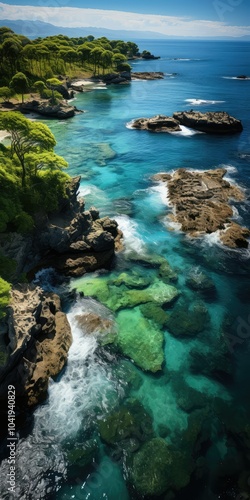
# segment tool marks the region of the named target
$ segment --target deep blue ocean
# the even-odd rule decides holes
[[[177,321],[185,322],[197,307],[206,309],[206,321],[199,333],[189,336],[176,336],[167,328],[162,329],[164,337],[164,370],[155,374],[140,369],[130,360],[99,348],[97,338],[81,334],[76,325],[75,317],[87,309],[107,316],[106,303],[99,303],[93,298],[81,298],[67,311],[74,337],[67,366],[58,380],[51,383],[48,401],[35,411],[33,429],[19,441],[19,457],[25,457],[20,474],[20,498],[63,500],[121,500],[151,498],[184,500],[250,499],[250,313],[249,309],[250,287],[250,250],[228,250],[220,244],[215,234],[193,241],[168,223],[166,217],[171,210],[167,203],[165,187],[152,183],[151,176],[159,172],[169,172],[181,167],[200,170],[224,167],[228,170],[226,178],[245,189],[245,201],[234,203],[234,217],[240,224],[250,227],[249,201],[250,185],[250,79],[238,80],[237,75],[250,75],[250,43],[238,42],[137,40],[140,50],[148,49],[161,59],[147,61],[139,60],[132,63],[133,71],[164,71],[164,79],[152,81],[133,81],[127,85],[105,87],[98,85],[91,92],[79,93],[72,103],[85,112],[65,122],[46,121],[57,139],[57,150],[69,163],[68,171],[71,176],[82,175],[80,193],[85,199],[86,209],[94,205],[103,217],[107,215],[117,220],[124,234],[125,249],[117,258],[111,271],[94,273],[70,283],[71,287],[80,290],[104,287],[124,272],[131,276],[135,273],[156,283],[159,278],[157,266],[144,266],[138,256],[165,257],[179,279],[174,284],[182,295],[167,313],[176,314]],[[179,473],[180,483],[155,496],[145,496],[133,487],[129,474],[129,463],[133,438],[128,431],[126,449],[106,444],[99,436],[100,422],[132,401],[140,402],[151,419],[155,436],[165,440],[180,456]],[[128,128],[132,119],[190,109],[205,111],[226,111],[242,121],[244,132],[231,136],[210,136],[185,129],[179,134],[155,134]],[[141,336],[145,334],[139,306],[112,313],[112,318],[129,331],[141,324]],[[205,295],[186,286],[188,277],[203,273],[214,282],[213,294]],[[87,465],[79,450],[94,443],[97,449]],[[148,462],[143,473],[150,478]],[[29,496],[21,495],[22,490],[29,491]],[[137,255],[137,259],[131,260],[131,255]],[[182,481],[186,473],[188,480]]]

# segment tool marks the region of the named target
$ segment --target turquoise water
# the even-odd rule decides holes
[[[70,286],[86,293],[93,298],[79,298],[68,313],[74,337],[67,366],[58,380],[51,383],[48,401],[35,411],[33,430],[20,443],[21,450],[39,471],[37,483],[28,469],[22,487],[31,493],[19,498],[63,500],[71,499],[116,500],[155,498],[154,494],[143,492],[135,479],[134,458],[152,438],[162,438],[173,453],[181,453],[171,477],[178,471],[178,481],[169,479],[169,484],[156,494],[157,498],[205,500],[250,498],[249,419],[249,347],[250,329],[249,304],[250,282],[249,250],[233,251],[223,248],[214,235],[193,241],[167,223],[166,216],[169,210],[164,188],[151,182],[151,175],[161,171],[171,171],[177,168],[208,169],[226,165],[228,178],[246,189],[246,201],[235,204],[235,218],[249,227],[250,120],[249,105],[250,80],[235,80],[236,75],[249,74],[249,43],[225,42],[137,41],[141,50],[147,49],[162,58],[154,61],[137,61],[133,63],[133,71],[164,71],[165,79],[157,81],[135,81],[128,85],[98,89],[77,96],[73,102],[83,113],[66,122],[46,121],[57,138],[57,152],[69,162],[69,175],[82,175],[80,192],[88,209],[92,204],[99,209],[101,216],[107,215],[116,219],[124,233],[125,250],[118,255],[111,271],[95,273],[71,282]],[[134,118],[191,109],[206,111],[224,110],[243,121],[243,134],[227,137],[215,137],[184,130],[182,134],[154,134],[130,129],[128,125]],[[131,345],[124,356],[111,346],[101,347],[99,335],[88,335],[79,328],[76,317],[87,310],[109,319],[124,336],[131,337],[131,327],[135,342],[141,333],[143,343],[150,329],[163,357],[162,371],[155,373],[141,369],[139,360],[131,361]],[[147,286],[161,283],[158,258],[167,260],[176,275],[171,283],[180,293],[179,298],[165,307],[166,321],[161,327],[138,302],[120,309],[116,305],[137,287],[116,284],[123,272],[135,279],[148,280]],[[138,439],[138,430],[128,431],[122,444],[106,442],[100,430],[102,421],[127,408],[135,415],[141,415],[138,403],[144,411]],[[215,284],[210,294],[191,289],[187,283],[188,277],[203,273]],[[86,464],[82,457],[72,459],[71,452],[85,449],[91,447]],[[151,431],[142,430],[143,423],[150,421]],[[150,467],[145,463],[145,473],[150,483]],[[56,458],[60,452],[62,456],[59,466]],[[124,425],[120,415],[118,429]],[[149,348],[145,342],[145,357]]]

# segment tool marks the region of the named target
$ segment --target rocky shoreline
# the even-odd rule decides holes
[[[186,112],[177,112],[171,117],[164,115],[157,115],[151,118],[138,118],[132,121],[131,128],[151,131],[156,132],[176,132],[181,131],[181,125],[183,125],[198,131],[210,134],[217,134],[221,135],[238,133],[242,132],[243,128],[241,121],[231,116],[227,113],[222,111],[216,112],[210,112],[204,113],[192,111]]]
[[[47,397],[49,379],[59,374],[67,360],[67,353],[72,341],[71,330],[66,316],[62,311],[59,297],[52,293],[46,293],[39,287],[24,285],[13,285],[6,319],[1,322],[0,334],[1,350],[0,377],[0,401],[5,402],[8,385],[14,385],[16,389],[17,405],[22,409],[36,405]],[[80,177],[75,177],[69,183],[67,189],[67,199],[62,199],[58,210],[52,214],[36,214],[34,232],[27,237],[16,233],[1,234],[0,247],[2,255],[16,261],[16,276],[13,280],[18,282],[21,274],[25,272],[31,282],[38,270],[51,267],[65,276],[77,277],[100,268],[109,268],[115,256],[115,250],[122,250],[122,233],[118,228],[117,222],[106,217],[100,218],[97,210],[93,207],[85,211],[84,200],[78,198]]]
[[[244,195],[241,190],[224,179],[227,169],[219,169],[201,172],[197,171],[190,171],[183,168],[177,170],[172,174],[161,173],[154,176],[152,180],[160,182],[166,183],[170,203],[173,208],[173,212],[169,217],[170,221],[180,224],[180,229],[193,237],[197,237],[203,235],[218,232],[221,242],[225,245],[231,248],[247,248],[249,244],[247,240],[250,235],[250,230],[232,221],[233,211],[230,200],[240,201],[244,199]]]
[[[6,400],[9,385],[15,386],[17,407],[24,410],[41,402],[46,398],[50,378],[58,375],[67,361],[67,354],[72,341],[72,333],[66,314],[62,312],[60,300],[57,294],[50,293],[46,294],[41,288],[30,285],[19,285],[12,289],[10,306],[8,308],[7,322],[1,332],[1,336],[8,336],[9,342],[6,351],[9,360],[0,370],[0,400],[3,404]]]

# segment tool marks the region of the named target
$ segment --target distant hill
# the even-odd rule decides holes
[[[58,26],[48,23],[40,21],[20,20],[13,21],[11,20],[4,19],[0,21],[0,26],[4,26],[8,27],[18,34],[21,34],[31,39],[61,34],[71,37],[76,37],[92,35],[96,38],[104,36],[112,40],[121,39],[125,41],[129,41],[145,39],[159,39],[171,40],[176,39],[181,40],[185,39],[210,40],[219,40],[224,41],[229,40],[234,41],[250,41],[250,36],[248,35],[240,37],[216,37],[212,38],[171,36],[165,35],[158,32],[148,31],[124,30],[114,30],[102,28],[90,27],[79,27],[73,28]]]
[[[87,27],[80,27],[74,28],[64,27],[60,27],[47,23],[39,21],[19,20],[14,21],[5,19],[0,21],[1,26],[5,26],[8,27],[18,34],[21,34],[31,39],[61,34],[71,37],[76,37],[92,35],[96,38],[103,36],[105,36],[109,39],[121,39],[125,41],[136,39],[168,39],[169,37],[160,33],[148,31],[118,30],[112,30],[103,28]]]

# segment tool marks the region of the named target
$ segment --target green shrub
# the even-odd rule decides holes
[[[2,319],[6,314],[6,308],[9,303],[10,297],[10,293],[11,287],[10,283],[6,282],[5,280],[0,277],[0,319]]]

